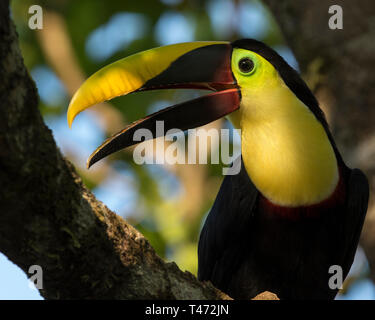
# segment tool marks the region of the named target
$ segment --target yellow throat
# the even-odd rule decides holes
[[[236,77],[241,90],[242,97],[240,109],[229,117],[235,126],[241,128],[242,142],[242,155],[246,171],[257,188],[267,199],[276,204],[291,207],[315,204],[327,199],[334,191],[339,179],[337,160],[332,146],[322,125],[306,105],[296,97],[284,82],[272,64],[256,53],[242,49],[237,49],[233,52],[232,61],[232,68]],[[237,62],[245,54],[250,55],[255,62],[256,67],[253,76],[243,77],[236,72]]]

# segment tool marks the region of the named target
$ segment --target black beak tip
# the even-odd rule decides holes
[[[91,168],[93,164],[94,164],[100,159],[97,159],[97,154],[94,154],[90,156],[87,160],[86,164],[86,168],[87,170]]]

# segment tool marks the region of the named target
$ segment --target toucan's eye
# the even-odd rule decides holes
[[[246,57],[241,59],[238,64],[240,71],[244,73],[248,73],[252,71],[254,68],[254,63],[250,58]]]

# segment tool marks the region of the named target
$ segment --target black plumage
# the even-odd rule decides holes
[[[294,208],[283,208],[271,204],[260,194],[251,181],[242,162],[240,174],[225,177],[212,209],[207,218],[200,236],[198,254],[198,279],[203,280],[210,280],[214,285],[234,298],[241,299],[249,299],[264,291],[274,292],[282,299],[334,299],[338,290],[329,289],[328,283],[330,276],[329,269],[330,265],[341,265],[345,279],[353,261],[367,208],[368,196],[368,184],[366,178],[359,169],[352,170],[340,163],[341,181],[334,195],[322,204],[313,206]]]

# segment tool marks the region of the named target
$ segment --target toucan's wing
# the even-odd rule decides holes
[[[361,232],[365,218],[368,204],[369,194],[369,185],[366,176],[358,169],[352,169],[350,175],[348,185],[348,193],[346,209],[346,220],[344,233],[345,237],[347,251],[343,261],[343,268],[345,277],[349,271],[353,261],[358,244]]]
[[[234,272],[242,262],[243,253],[251,249],[242,247],[249,245],[250,231],[257,199],[258,195],[258,191],[248,176],[243,163],[242,159],[239,158],[234,162],[241,161],[241,171],[236,175],[226,175],[213,206],[206,220],[200,236],[198,251],[198,279],[202,281],[209,280],[219,289],[226,291]]]

